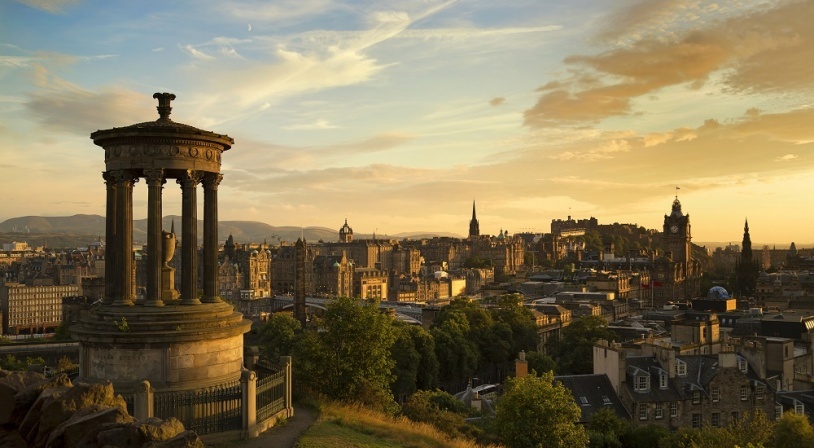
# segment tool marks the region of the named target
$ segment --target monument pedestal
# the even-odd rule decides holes
[[[161,308],[104,306],[71,328],[72,336],[80,342],[80,381],[101,383],[111,381],[119,393],[134,393],[142,380],[148,380],[156,392],[194,390],[221,385],[239,380],[243,364],[243,334],[250,330],[251,323],[230,305],[223,302],[190,306],[168,304]]]
[[[175,282],[175,269],[170,267],[162,267],[161,279],[162,277],[161,283],[164,287],[161,295],[161,299],[165,302],[177,300],[181,294],[174,288]]]

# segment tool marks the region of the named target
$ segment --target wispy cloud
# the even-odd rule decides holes
[[[60,13],[71,6],[77,4],[79,0],[15,0],[30,7],[42,10],[51,13]]]

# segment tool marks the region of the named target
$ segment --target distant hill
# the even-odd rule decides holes
[[[8,243],[12,241],[25,241],[32,246],[65,247],[85,246],[105,235],[105,217],[98,215],[74,215],[65,217],[52,217],[30,216],[12,218],[0,223],[0,243]],[[314,242],[319,241],[331,242],[338,241],[338,229],[319,227],[273,226],[262,222],[252,221],[220,221],[218,228],[218,235],[222,243],[231,234],[237,243],[257,243],[265,241],[271,244],[278,244],[282,241],[292,243],[302,236],[308,241]],[[394,235],[376,235],[380,238],[402,239],[407,238],[416,239],[440,236],[461,237],[451,233],[406,232]],[[147,219],[134,220],[133,227],[134,243],[146,242]],[[169,231],[174,221],[176,233],[180,236],[181,228],[181,217],[176,215],[164,216],[162,223],[164,229]],[[199,241],[203,236],[203,220],[198,220],[198,233]],[[373,238],[371,234],[354,234],[355,239]]]

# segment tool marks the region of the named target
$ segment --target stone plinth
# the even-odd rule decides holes
[[[72,336],[80,342],[80,381],[101,383],[112,381],[118,393],[133,393],[143,380],[147,380],[157,392],[201,389],[239,380],[243,363],[243,334],[250,330],[251,323],[230,305],[223,302],[190,306],[170,303],[160,308],[146,307],[103,306],[71,328]]]

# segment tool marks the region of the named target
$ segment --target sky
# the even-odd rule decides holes
[[[0,2],[0,220],[30,215],[104,214],[104,152],[89,139],[90,132],[157,119],[155,92],[174,92],[172,120],[233,137],[236,144],[223,156],[219,219],[261,221],[272,225],[319,226],[339,229],[346,219],[356,233],[447,232],[466,236],[474,200],[482,234],[550,231],[551,219],[596,217],[601,224],[621,222],[659,229],[677,194],[691,221],[693,241],[740,242],[748,218],[753,243],[814,243],[814,103],[814,1],[681,0],[396,0],[158,1],[20,0]],[[164,215],[180,214],[181,190],[168,182],[164,194]],[[134,199],[136,219],[146,217],[146,186],[137,183]]]

